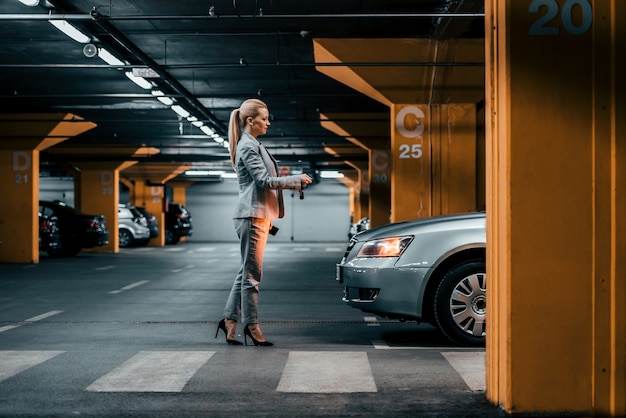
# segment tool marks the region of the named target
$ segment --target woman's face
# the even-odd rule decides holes
[[[249,133],[256,138],[257,136],[266,134],[267,131],[270,125],[269,116],[269,112],[267,108],[261,108],[258,115],[254,118],[248,118],[248,122],[246,126],[249,128]]]

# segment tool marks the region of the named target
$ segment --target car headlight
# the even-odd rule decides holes
[[[399,257],[413,239],[413,236],[400,236],[398,237],[393,237],[369,241],[364,244],[358,253],[357,257]]]

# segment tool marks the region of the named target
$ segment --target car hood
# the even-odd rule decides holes
[[[476,222],[484,221],[485,215],[485,211],[481,212],[471,212],[431,217],[393,223],[377,227],[358,233],[353,239],[360,241],[366,241],[393,236],[402,235],[414,234],[418,229],[422,232],[432,231],[457,230],[462,227],[462,223],[468,223],[472,225]]]

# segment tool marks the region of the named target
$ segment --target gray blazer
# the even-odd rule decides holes
[[[239,197],[233,218],[245,218],[249,217],[262,218],[273,220],[284,216],[282,189],[301,189],[300,175],[295,175],[279,177],[277,164],[275,160],[260,142],[247,132],[243,132],[237,146],[235,162],[239,188]]]

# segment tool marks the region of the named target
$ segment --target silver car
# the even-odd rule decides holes
[[[461,345],[485,345],[486,283],[486,236],[484,211],[451,215],[394,223],[359,233],[352,238],[342,260],[337,266],[336,280],[344,286],[343,301],[352,307],[390,319],[410,320],[429,323],[439,328],[450,340]]]
[[[148,226],[146,218],[138,210],[133,207],[129,207],[119,203],[118,210],[118,222],[119,226],[118,230],[120,247],[129,247],[134,244],[145,245],[150,238],[150,230]]]

